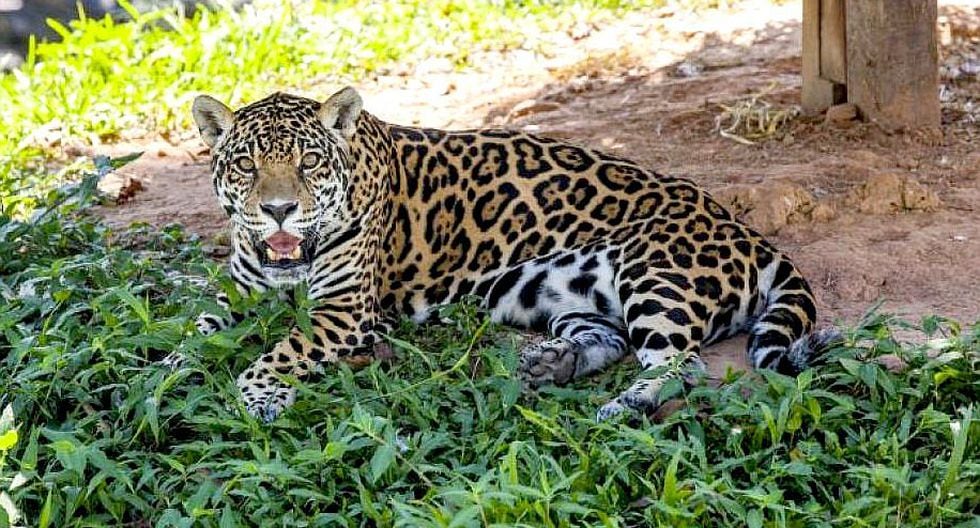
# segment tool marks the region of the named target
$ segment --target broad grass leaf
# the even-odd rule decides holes
[[[38,523],[39,528],[47,528],[51,522],[52,511],[54,506],[53,499],[54,489],[49,487],[44,504],[39,514]]]
[[[387,444],[378,446],[370,462],[371,479],[372,483],[376,483],[395,462],[396,452],[394,448]]]
[[[133,310],[133,311],[139,318],[144,325],[149,325],[151,319],[147,303],[138,299],[127,289],[120,288],[116,292],[117,297]]]

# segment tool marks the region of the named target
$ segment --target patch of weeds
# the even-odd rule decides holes
[[[778,106],[766,100],[765,96],[770,89],[735,102],[731,104],[719,104],[721,112],[715,117],[715,129],[721,136],[746,145],[754,145],[760,142],[776,139],[781,140],[786,138],[791,124],[800,114],[801,110],[797,105],[785,106]]]

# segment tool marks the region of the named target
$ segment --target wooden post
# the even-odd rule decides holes
[[[818,113],[833,105],[847,102],[855,104],[863,118],[876,121],[888,128],[938,128],[940,121],[938,94],[938,55],[936,38],[937,0],[803,0],[803,86],[802,101],[805,111]]]
[[[938,95],[937,0],[848,0],[846,8],[848,45],[847,50],[848,101],[855,103],[865,118],[875,120],[888,128],[938,128],[940,124],[940,109]]]
[[[803,7],[804,11],[802,32],[803,64],[803,78],[802,101],[804,110],[814,114],[824,111],[830,106],[846,102],[846,43],[844,17],[844,0],[804,0]]]
[[[845,0],[821,0],[820,23],[820,66],[821,76],[836,84],[847,85],[847,45]]]

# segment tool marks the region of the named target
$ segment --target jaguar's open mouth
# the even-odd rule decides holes
[[[265,267],[287,269],[299,266],[305,266],[309,264],[311,253],[307,240],[283,231],[279,231],[269,237],[259,242],[256,246],[261,264]]]

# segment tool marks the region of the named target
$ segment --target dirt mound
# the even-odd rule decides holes
[[[800,185],[789,180],[778,180],[774,179],[755,184],[734,184],[715,191],[713,195],[731,211],[763,234],[776,234],[784,226],[795,223],[830,220],[836,213],[833,207],[825,203],[819,203],[813,194]]]
[[[855,188],[849,195],[847,202],[859,212],[873,214],[882,214],[915,211],[935,211],[941,207],[941,201],[935,191],[930,189],[908,176],[892,173],[881,173],[872,175],[865,183]]]

